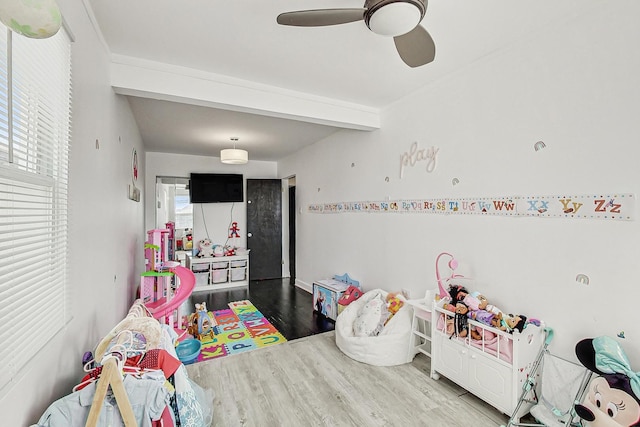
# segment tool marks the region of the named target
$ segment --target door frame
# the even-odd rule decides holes
[[[282,179],[282,246],[283,266],[282,277],[285,278],[295,279],[291,273],[292,270],[290,264],[291,257],[290,238],[290,224],[294,223],[294,229],[297,229],[297,220],[298,212],[295,199],[293,202],[294,206],[290,207],[289,187],[296,186],[296,175],[291,175]],[[294,253],[294,260],[297,256],[297,253]],[[293,212],[293,217],[291,217],[291,212]],[[294,244],[294,252],[296,248]],[[295,271],[295,265],[293,270]],[[295,234],[293,237],[296,238]]]
[[[297,227],[298,206],[294,206],[292,210],[295,213],[292,219],[290,213],[289,186],[296,186],[296,176],[294,175],[282,178],[282,248],[283,264],[282,277],[285,278],[296,279],[291,277],[290,254],[290,247],[289,243],[290,231],[290,223],[292,220]]]

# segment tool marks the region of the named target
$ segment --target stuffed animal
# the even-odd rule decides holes
[[[584,339],[577,343],[575,350],[578,358],[582,365],[597,375],[591,379],[586,393],[581,403],[576,403],[574,407],[577,414],[582,420],[586,421],[588,426],[597,427],[631,427],[640,426],[640,375],[631,370],[628,358],[615,339],[605,336],[600,337]]]
[[[389,315],[385,322],[385,325],[400,309],[404,305],[404,301],[395,293],[388,293],[386,299],[387,308]]]
[[[205,239],[201,239],[198,243],[199,251],[197,255],[197,257],[201,258],[208,257],[212,257],[214,254],[212,241],[208,238],[203,238]]]
[[[360,337],[367,336],[376,336],[383,330],[385,321],[388,317],[388,313],[385,301],[382,296],[376,296],[371,299],[362,307],[360,309],[353,323],[353,328],[354,336]]]
[[[386,298],[388,312],[392,315],[396,314],[403,305],[404,301],[398,297],[398,295],[394,293],[389,293]]]
[[[213,248],[213,255],[211,256],[218,257],[224,256],[225,252],[225,250],[223,246],[221,245],[214,245]]]

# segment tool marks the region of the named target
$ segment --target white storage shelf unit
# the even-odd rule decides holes
[[[199,258],[187,254],[186,265],[194,274],[196,278],[196,284],[194,292],[248,286],[249,280],[249,255],[240,255],[220,257],[207,257]]]
[[[517,331],[510,334],[472,320],[468,321],[469,327],[479,328],[482,336],[495,336],[491,340],[483,338],[478,340],[453,336],[447,328],[447,320],[453,321],[455,314],[442,308],[442,304],[434,303],[432,312],[431,329],[432,348],[431,357],[431,377],[437,379],[443,375],[504,413],[511,416],[515,410],[525,382],[535,361],[542,351],[546,335],[543,325],[539,326],[529,323],[521,333]],[[521,407],[515,419],[519,419],[529,411],[531,404],[526,404]]]

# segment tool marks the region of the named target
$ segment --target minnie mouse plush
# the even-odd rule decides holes
[[[575,350],[579,361],[589,370],[599,375],[592,379],[581,404],[575,404],[575,409],[578,416],[590,426],[597,427],[621,427],[633,427],[640,426],[640,376],[631,370],[627,357],[617,342],[612,338],[604,336],[591,339],[584,339],[577,343]]]

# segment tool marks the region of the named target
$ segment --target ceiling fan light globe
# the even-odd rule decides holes
[[[2,0],[0,3],[0,21],[14,32],[30,38],[41,39],[47,38],[56,34],[61,27],[62,23],[61,13],[55,0]]]
[[[248,161],[248,153],[246,150],[238,149],[222,149],[220,153],[220,158],[222,163],[227,164],[246,164]]]
[[[367,25],[374,33],[385,36],[398,36],[407,33],[415,28],[420,22],[423,16],[422,11],[414,3],[400,2],[390,2],[374,10],[367,21]]]

